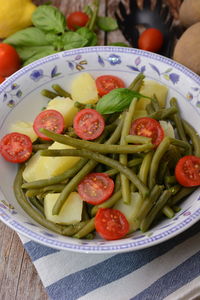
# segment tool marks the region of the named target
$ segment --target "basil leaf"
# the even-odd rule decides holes
[[[135,91],[130,90],[126,88],[119,88],[113,90],[106,95],[101,98],[98,102],[96,108],[97,111],[102,114],[109,114],[117,112],[121,112],[127,108],[128,108],[133,98],[137,98],[138,99],[142,97],[146,98],[151,99],[151,98],[145,96]]]
[[[64,50],[71,50],[69,49],[84,47],[88,42],[88,40],[87,39],[76,32],[66,32],[68,33],[64,33],[62,37],[62,41]]]
[[[40,29],[46,32],[62,33],[65,31],[66,27],[66,19],[64,15],[59,11],[59,9],[53,6],[41,5],[36,9],[32,15],[32,21],[35,26]]]
[[[45,46],[35,47],[37,46],[32,47],[28,47],[24,46],[25,47],[16,47],[16,49],[22,61],[25,61],[36,55],[40,54],[40,53],[48,55],[52,53],[54,53],[54,47],[52,46]]]
[[[129,47],[129,45],[125,43],[121,42],[116,42],[114,43],[110,43],[109,46],[116,46],[125,47]]]
[[[111,17],[103,17],[99,16],[97,19],[97,26],[102,30],[107,32],[116,30],[117,28],[118,30],[118,25],[115,19]]]
[[[93,46],[97,45],[97,38],[96,34],[92,31],[85,27],[81,27],[83,28],[80,28],[75,32],[81,35],[83,37],[88,40],[87,44],[84,46]]]
[[[52,49],[47,50],[47,49],[43,51],[41,51],[38,53],[32,56],[24,62],[23,66],[25,66],[33,62],[34,61],[47,56],[52,54],[56,53],[56,51]]]
[[[7,43],[13,46],[42,46],[49,45],[49,43],[46,38],[45,33],[39,29],[34,27],[30,27],[19,31],[10,36],[4,40],[4,43]]]

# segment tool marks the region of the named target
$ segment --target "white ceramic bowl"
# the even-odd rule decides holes
[[[40,91],[45,88],[49,89],[53,83],[59,83],[68,90],[73,77],[81,72],[88,72],[95,77],[104,74],[110,74],[117,75],[123,79],[128,85],[137,74],[139,72],[143,72],[147,78],[153,79],[164,84],[169,87],[169,98],[173,96],[178,98],[181,109],[182,116],[191,123],[198,132],[200,132],[200,77],[181,65],[171,60],[156,54],[135,49],[118,47],[87,47],[58,53],[39,60],[23,68],[7,79],[4,83],[0,85],[0,138],[6,134],[11,123],[19,120],[32,121],[41,109],[48,101],[40,95]],[[177,235],[185,230],[200,219],[200,189],[197,190],[181,204],[182,210],[172,219],[167,219],[155,227],[145,234],[139,232],[135,233],[124,239],[113,241],[105,241],[98,238],[91,241],[74,239],[69,237],[60,236],[35,223],[21,208],[15,199],[13,192],[13,182],[17,170],[17,166],[7,162],[0,156],[0,220],[16,231],[39,243],[58,249],[92,253],[108,253],[128,251],[145,248],[162,242]]]

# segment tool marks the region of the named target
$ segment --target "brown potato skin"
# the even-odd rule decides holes
[[[180,8],[179,14],[180,24],[187,28],[192,25],[198,22],[200,22],[200,1],[198,0],[184,0]]]
[[[180,38],[177,43],[174,50],[173,57],[174,60],[182,64],[190,69],[196,73],[200,75],[200,22],[198,22],[187,29]]]

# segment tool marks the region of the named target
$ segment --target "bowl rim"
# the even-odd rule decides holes
[[[106,245],[89,245],[88,243],[77,245],[66,242],[52,240],[51,237],[43,236],[39,233],[36,233],[22,225],[15,220],[11,221],[11,219],[0,206],[0,220],[16,232],[23,235],[32,240],[41,244],[60,250],[67,250],[76,252],[100,254],[105,253],[118,253],[139,250],[159,244],[176,236],[186,230],[194,224],[200,219],[200,208],[195,211],[192,215],[185,219],[180,223],[175,225],[165,232],[154,235],[154,237],[149,237],[146,241],[146,243],[135,242],[134,239],[130,240],[119,245],[111,245],[107,240]],[[6,87],[12,83],[17,79],[29,71],[56,58],[60,59],[67,56],[93,52],[102,52],[132,54],[141,56],[161,62],[163,62],[174,67],[188,76],[200,86],[200,76],[181,64],[171,59],[155,53],[134,48],[110,46],[93,46],[89,47],[80,48],[59,52],[40,59],[19,70],[3,82],[0,86],[0,94],[4,91]],[[196,197],[200,198],[200,192]],[[125,237],[124,241],[126,241]]]

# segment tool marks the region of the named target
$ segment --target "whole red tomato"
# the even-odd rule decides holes
[[[0,83],[1,83],[6,79],[4,77],[0,76]]]
[[[9,76],[15,72],[20,68],[20,59],[18,54],[16,50],[11,46],[5,43],[0,43],[0,76],[4,77],[8,77]]]
[[[161,49],[164,40],[162,32],[155,28],[148,28],[150,29],[146,29],[140,36],[138,42],[138,48],[144,50],[153,52],[157,52]]]
[[[88,15],[87,14],[80,11],[76,11],[78,12],[74,12],[70,14],[67,18],[67,25],[70,30],[75,30],[86,25],[89,19]]]

